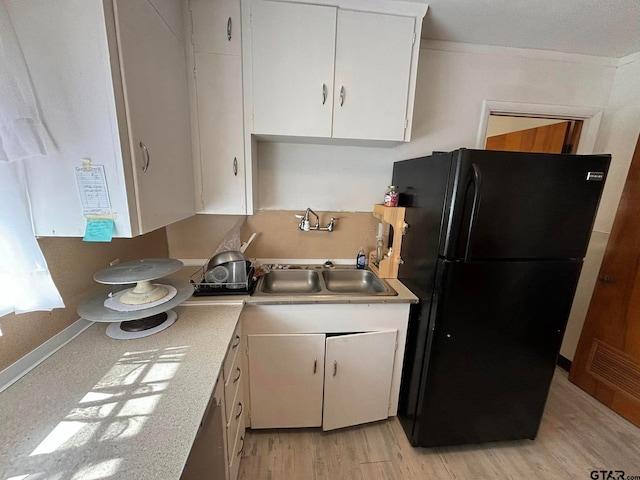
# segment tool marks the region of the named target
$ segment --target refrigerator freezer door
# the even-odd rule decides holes
[[[473,150],[462,149],[453,153],[449,186],[444,215],[444,236],[439,252],[442,257],[469,260],[492,259],[549,259],[584,258],[610,159],[610,155],[563,155]]]
[[[429,333],[432,337],[424,362],[412,431],[406,430],[414,445],[425,446],[454,445],[518,439],[535,438],[540,422],[581,267],[582,261],[542,262],[457,262],[441,261],[438,267],[438,290],[429,321]]]

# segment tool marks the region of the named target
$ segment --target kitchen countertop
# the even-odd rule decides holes
[[[245,295],[193,296],[185,301],[183,305],[219,305],[239,301],[249,305],[309,304],[343,304],[347,303],[360,304],[389,303],[418,303],[418,298],[397,279],[382,279],[399,294],[394,296],[355,295],[341,294],[337,295],[326,294],[320,295],[298,294],[285,295],[281,294],[275,295],[265,295],[257,296]],[[188,265],[171,277],[188,281],[190,278],[199,279],[202,274],[196,275],[204,262],[203,260],[188,260],[184,262],[195,263],[199,266]]]
[[[242,301],[238,299],[233,303],[218,304],[215,308],[177,307],[178,319],[170,328],[152,336],[134,340],[113,340],[105,335],[106,323],[96,323],[30,372],[0,395],[0,478],[23,478],[32,473],[36,478],[59,479],[81,478],[156,479],[178,479],[181,473],[221,369],[222,363],[242,308]]]
[[[415,303],[419,300],[397,279],[384,279],[397,292],[398,296],[299,295],[248,296],[244,295],[192,297],[175,309],[179,319],[170,328],[152,336],[134,340],[113,340],[105,335],[107,323],[96,323],[30,372],[0,395],[0,477],[18,479],[30,475],[50,479],[85,478],[154,479],[179,479],[222,366],[223,360],[244,305],[343,303]],[[187,266],[171,277],[188,280],[200,267]]]

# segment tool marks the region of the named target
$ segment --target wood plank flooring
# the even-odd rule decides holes
[[[240,480],[348,480],[505,479],[574,479],[607,478],[590,476],[593,470],[623,470],[626,478],[630,476],[640,478],[640,430],[569,382],[565,371],[557,369],[553,381],[539,433],[535,441],[528,440],[473,446],[423,449],[411,447],[397,419],[393,418],[382,422],[328,432],[315,429],[248,430],[239,476]]]

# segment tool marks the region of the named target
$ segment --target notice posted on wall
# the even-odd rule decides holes
[[[93,165],[89,166],[75,167],[76,180],[84,215],[98,215],[111,213],[111,206],[106,181],[105,173],[103,165]]]
[[[100,165],[92,165],[88,164],[75,168],[76,181],[84,215],[87,223],[83,240],[89,242],[111,242],[115,224],[112,212],[106,181],[104,166]]]

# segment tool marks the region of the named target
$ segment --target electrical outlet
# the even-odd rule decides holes
[[[120,263],[120,259],[118,258],[115,259],[109,262],[109,266],[113,266],[118,264]]]

